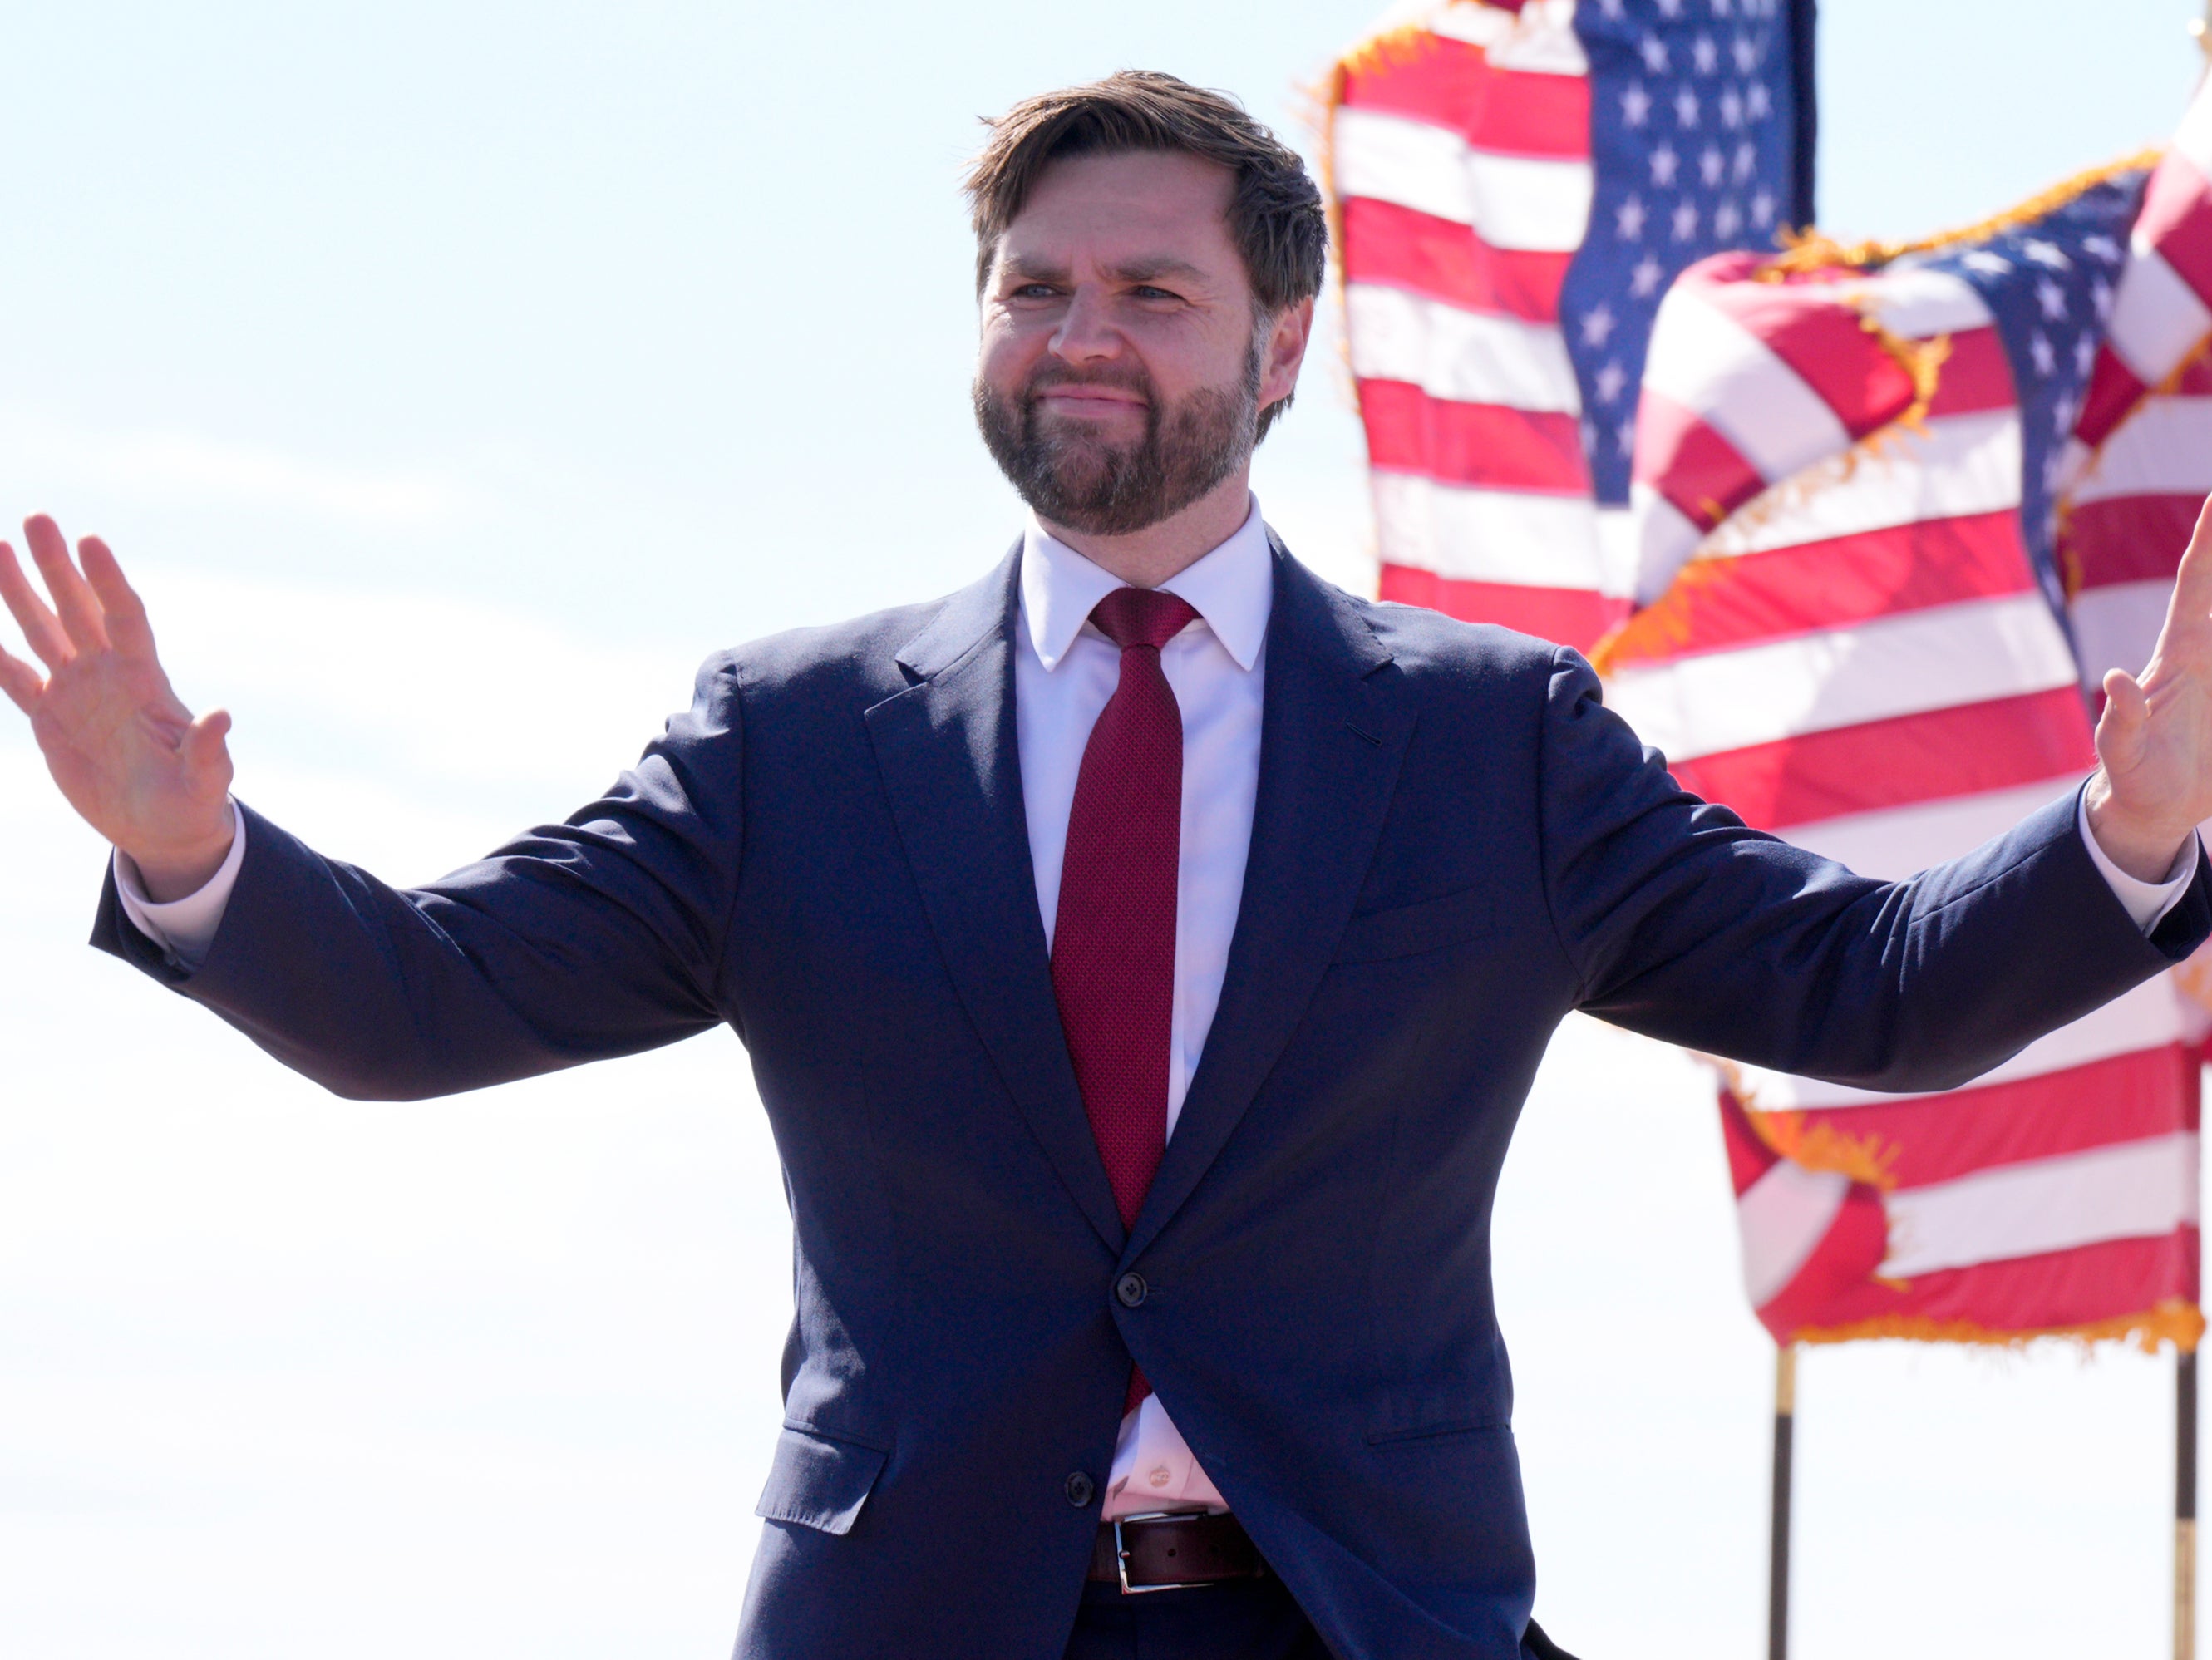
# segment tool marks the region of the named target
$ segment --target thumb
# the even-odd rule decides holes
[[[2108,772],[2127,769],[2139,757],[2149,712],[2147,696],[2135,678],[2119,668],[2109,670],[2101,683],[2106,703],[2095,730],[2094,739],[2097,754]]]
[[[233,721],[228,711],[219,708],[209,711],[193,721],[184,734],[180,751],[188,775],[214,775],[219,777],[227,789],[232,769],[225,740]]]

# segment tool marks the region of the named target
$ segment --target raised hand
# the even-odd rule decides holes
[[[73,807],[101,835],[135,860],[152,898],[179,898],[204,885],[222,865],[234,832],[227,796],[234,771],[224,739],[231,721],[221,709],[195,718],[176,696],[159,661],[144,608],[107,547],[94,537],[79,542],[80,569],[53,520],[40,514],[25,522],[26,538],[52,604],[29,582],[9,545],[0,541],[0,594],[46,673],[0,648],[0,689],[26,715],[55,781]]]
[[[2101,768],[2088,787],[2087,806],[2092,831],[2108,856],[2127,873],[2148,882],[2163,879],[2198,824],[2212,818],[2212,500],[2201,513],[2178,572],[2173,594],[2150,663],[2139,678],[2115,668],[2103,680],[2107,702],[2094,736]]]

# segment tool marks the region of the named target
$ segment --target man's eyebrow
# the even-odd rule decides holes
[[[1107,275],[1115,282],[1127,284],[1140,284],[1164,279],[1195,283],[1206,283],[1208,275],[1196,265],[1170,254],[1139,257],[1108,268]],[[1066,265],[1036,255],[1007,255],[1001,266],[1001,275],[1024,282],[1039,282],[1060,285],[1070,280]]]
[[[1034,256],[1012,255],[1005,258],[1001,267],[1003,274],[1026,281],[1065,283],[1068,275],[1066,266]]]
[[[1111,268],[1108,273],[1117,281],[1127,283],[1143,283],[1163,278],[1188,282],[1205,282],[1208,274],[1191,262],[1171,256],[1161,255],[1138,258]]]

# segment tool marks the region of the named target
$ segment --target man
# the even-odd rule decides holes
[[[1506,1656],[1550,1651],[1528,1617],[1534,1584],[1488,1277],[1487,1212],[1514,1119],[1554,1025],[1573,1007],[1700,1049],[1880,1089],[1953,1085],[2186,954],[2212,927],[2193,824],[2212,813],[2212,532],[2200,526],[2157,656],[2141,683],[2115,675],[2093,783],[1972,856],[1899,885],[1863,881],[1685,796],[1613,715],[1573,653],[1329,589],[1271,538],[1247,491],[1251,447],[1291,396],[1323,268],[1321,205],[1297,158],[1228,100],[1159,75],[1129,74],[1023,103],[999,122],[969,181],[980,246],[979,425],[1036,515],[1012,555],[951,599],[741,648],[707,664],[693,704],[601,800],[422,891],[395,891],[231,803],[223,714],[191,715],[167,689],[141,605],[106,547],[27,525],[52,608],[0,549],[0,589],[45,669],[0,656],[62,790],[118,850],[95,938],[343,1095],[420,1098],[642,1049],[728,1020],[748,1045],[787,1172],[798,1254],[785,1414],[738,1652],[747,1657]]]

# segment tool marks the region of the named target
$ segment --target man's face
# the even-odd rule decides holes
[[[1252,289],[1224,221],[1234,179],[1228,169],[1181,154],[1135,153],[1070,157],[1049,167],[1000,240],[982,296],[981,350],[975,397],[977,422],[994,458],[1026,502],[1048,520],[1095,535],[1139,531],[1187,507],[1242,468],[1252,449],[1258,409],[1291,390],[1298,353],[1279,363],[1271,330],[1255,324]]]

